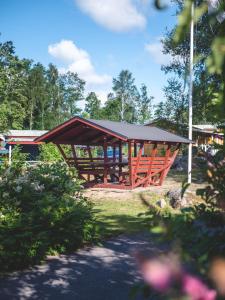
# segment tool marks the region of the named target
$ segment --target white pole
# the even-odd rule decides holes
[[[9,165],[11,165],[12,159],[12,147],[10,143],[9,148]]]
[[[124,119],[124,98],[122,94],[121,101],[121,120],[123,123]]]
[[[189,132],[188,137],[191,141],[192,139],[192,104],[193,84],[193,64],[194,44],[194,3],[193,1],[191,8],[191,15],[190,34],[190,62],[189,87]],[[191,183],[192,179],[192,143],[189,144],[188,153],[188,183]]]

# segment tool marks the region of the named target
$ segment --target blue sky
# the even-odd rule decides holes
[[[112,78],[118,75],[122,69],[129,69],[136,79],[136,84],[146,83],[150,92],[155,98],[155,104],[163,99],[162,87],[166,84],[166,76],[161,70],[161,63],[165,63],[170,59],[162,54],[159,40],[165,32],[166,27],[170,28],[177,22],[172,7],[162,12],[158,12],[152,5],[152,0],[0,0],[0,29],[2,41],[13,40],[18,56],[32,59],[36,62],[40,62],[47,66],[51,62],[57,65],[62,72],[68,70],[75,71],[87,81],[87,91],[94,90],[103,99],[110,90]]]

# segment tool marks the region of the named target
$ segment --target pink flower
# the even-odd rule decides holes
[[[183,292],[188,295],[190,300],[215,300],[216,298],[216,292],[215,290],[211,290],[197,278],[193,276],[186,274],[184,274],[183,277],[182,284]]]
[[[171,269],[165,264],[158,260],[151,260],[143,263],[141,270],[144,279],[147,284],[151,285],[154,289],[159,291],[163,291],[167,290],[170,286],[172,278]]]

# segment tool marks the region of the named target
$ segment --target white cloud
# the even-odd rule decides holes
[[[171,56],[163,53],[163,46],[161,42],[159,41],[155,41],[157,42],[150,43],[145,45],[145,49],[150,55],[156,63],[161,64],[168,64],[171,60]]]
[[[141,9],[143,5],[142,0],[81,0],[75,0],[75,1],[82,11],[87,14],[97,23],[113,31],[119,32],[123,32],[128,31],[135,28],[142,29],[146,26],[146,18],[144,14]]]
[[[111,88],[106,91],[104,90],[97,90],[96,93],[97,97],[100,99],[102,104],[103,104],[107,101],[107,97],[109,93],[111,90]]]
[[[77,47],[73,41],[69,40],[61,40],[60,42],[55,44],[49,45],[48,49],[48,53],[65,64],[65,66],[59,70],[62,74],[67,71],[70,71],[78,74],[81,78],[85,80],[88,86],[101,85],[108,84],[111,80],[111,76],[106,74],[100,75],[96,72],[94,66],[92,62],[89,54],[87,51]]]

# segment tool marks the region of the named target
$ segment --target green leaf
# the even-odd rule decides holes
[[[160,234],[165,233],[165,228],[161,226],[155,226],[157,227],[153,227],[150,231],[155,234]]]

